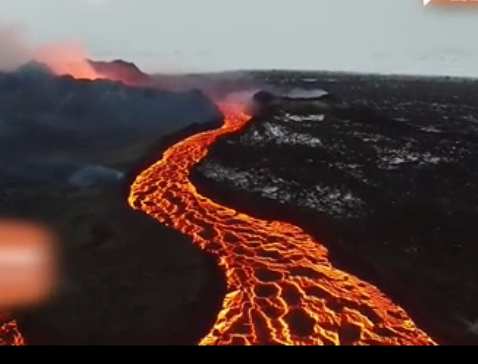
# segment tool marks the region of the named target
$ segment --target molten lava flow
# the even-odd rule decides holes
[[[416,327],[405,311],[383,295],[377,288],[331,266],[326,248],[314,240],[299,228],[282,222],[259,220],[218,204],[198,194],[188,178],[190,169],[206,155],[208,148],[218,137],[242,128],[251,118],[238,107],[223,105],[222,109],[226,117],[224,126],[220,129],[195,135],[175,145],[166,151],[162,159],[139,175],[132,186],[129,202],[132,207],[143,210],[161,222],[191,236],[203,249],[216,255],[227,276],[228,292],[212,331],[201,341],[200,345],[229,345],[233,344],[256,345],[270,344],[295,345],[334,345],[343,344],[366,345],[435,345],[432,339]]]

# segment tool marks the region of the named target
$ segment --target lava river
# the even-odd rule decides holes
[[[396,305],[375,287],[331,266],[326,248],[298,227],[282,222],[260,220],[220,205],[199,194],[188,178],[189,172],[207,153],[209,147],[218,137],[235,131],[246,125],[250,118],[240,107],[226,105],[220,105],[225,117],[224,125],[219,129],[195,135],[173,146],[164,153],[163,158],[140,174],[132,185],[129,202],[133,208],[142,210],[159,221],[192,237],[201,248],[216,256],[227,277],[228,293],[214,325],[208,335],[201,340],[200,345],[437,345],[430,337],[416,326],[404,310]]]
[[[298,345],[435,345],[434,341],[415,325],[402,308],[398,307],[375,287],[331,266],[326,248],[295,226],[281,222],[260,220],[219,205],[199,194],[188,178],[190,169],[206,155],[208,148],[218,137],[242,128],[251,118],[238,107],[223,105],[222,110],[225,116],[224,126],[219,129],[195,135],[173,146],[164,153],[163,158],[140,174],[132,185],[129,202],[133,208],[142,210],[163,223],[191,236],[202,249],[216,255],[227,277],[228,292],[213,328],[201,341],[199,345],[259,345],[263,344]],[[14,320],[0,326],[0,345],[23,345],[24,341]]]

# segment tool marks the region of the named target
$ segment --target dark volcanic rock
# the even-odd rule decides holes
[[[338,106],[338,102],[337,97],[328,94],[324,91],[318,95],[307,95],[306,92],[302,95],[296,91],[285,95],[277,94],[263,90],[253,94],[254,108],[254,115],[260,117],[267,117],[279,112],[285,113],[302,114],[318,114],[329,113]]]
[[[32,64],[16,73],[0,74],[0,150],[4,151],[0,160],[0,217],[33,219],[48,223],[60,236],[64,270],[62,284],[52,301],[39,308],[15,313],[27,344],[66,345],[196,344],[210,329],[222,304],[225,292],[224,278],[213,259],[199,250],[188,237],[163,226],[142,212],[133,211],[127,204],[129,185],[140,171],[159,158],[167,146],[190,133],[221,126],[222,117],[216,105],[198,90],[176,93],[145,88],[137,88],[110,81],[79,81],[69,77],[54,77],[45,69]],[[116,63],[120,68],[129,67],[131,72],[136,72],[133,65]]]
[[[63,268],[62,283],[53,300],[42,307],[28,312],[18,312],[16,316],[22,333],[29,345],[93,345],[196,344],[209,330],[221,306],[225,288],[222,274],[218,271],[215,261],[202,253],[190,239],[175,231],[164,227],[143,213],[130,209],[125,202],[122,190],[100,189],[77,192],[68,191],[32,190],[10,189],[8,196],[4,191],[1,195],[1,211],[3,216],[33,219],[49,223],[61,237],[61,251],[63,258]]]
[[[419,326],[441,343],[456,344],[477,344],[476,323],[478,316],[478,270],[477,226],[474,222],[478,217],[478,169],[475,162],[478,157],[478,107],[475,99],[478,89],[478,81],[316,74],[313,86],[300,80],[312,74],[303,75],[291,73],[260,74],[274,85],[294,87],[304,86],[323,89],[340,96],[342,107],[326,115],[298,115],[290,113],[278,113],[252,123],[243,131],[218,141],[206,158],[192,175],[193,181],[202,193],[222,203],[255,216],[289,221],[300,226],[323,242],[329,249],[334,265],[375,284],[408,311]]]

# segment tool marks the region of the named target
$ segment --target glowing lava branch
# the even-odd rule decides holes
[[[139,175],[131,188],[129,203],[134,209],[141,209],[161,222],[191,236],[201,248],[216,255],[227,277],[228,293],[212,330],[199,345],[229,345],[233,344],[256,345],[271,344],[294,345],[435,345],[434,341],[415,325],[404,310],[396,305],[375,287],[331,266],[327,249],[297,227],[286,223],[260,220],[215,203],[199,194],[189,180],[189,172],[207,153],[208,148],[219,137],[244,127],[250,118],[241,108],[233,105],[220,105],[225,117],[224,126],[218,130],[197,134],[173,146],[164,153],[163,158]]]
[[[9,317],[0,315],[0,346],[25,346],[24,340],[18,329],[17,322]]]

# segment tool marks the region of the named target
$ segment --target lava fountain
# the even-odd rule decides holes
[[[219,129],[195,135],[169,148],[160,160],[140,174],[132,185],[129,202],[133,208],[142,210],[162,223],[192,237],[202,249],[216,256],[226,275],[228,287],[228,292],[213,328],[201,341],[200,345],[434,345],[434,341],[414,324],[405,311],[386,297],[375,287],[349,274],[334,268],[329,261],[327,249],[298,227],[282,222],[260,220],[218,204],[199,194],[188,178],[191,168],[207,155],[208,148],[219,137],[243,128],[251,118],[240,106],[222,104],[221,109],[225,117],[224,125]]]

